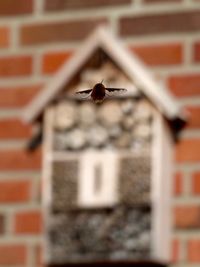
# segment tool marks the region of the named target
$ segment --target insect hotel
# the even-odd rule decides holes
[[[153,78],[149,71],[135,55],[129,53],[111,33],[105,27],[100,27],[93,32],[71,59],[63,65],[43,91],[31,102],[24,112],[23,119],[29,123],[40,122],[43,139],[43,203],[45,231],[44,244],[44,262],[49,266],[64,266],[76,264],[103,265],[113,265],[117,264],[135,266],[166,266],[169,261],[171,222],[170,207],[171,179],[173,168],[173,160],[172,149],[178,133],[184,124],[183,114],[176,102],[163,86]],[[100,104],[96,104],[89,99],[76,96],[75,91],[91,88],[103,80],[104,86],[114,88],[127,88],[127,93],[110,95]]]

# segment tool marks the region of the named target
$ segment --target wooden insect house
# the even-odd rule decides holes
[[[141,262],[146,262],[146,266],[152,266],[150,262],[165,263],[169,261],[170,243],[170,205],[171,177],[173,165],[173,159],[172,150],[177,133],[184,124],[184,118],[180,109],[176,102],[162,85],[155,80],[147,69],[135,55],[129,53],[111,34],[104,26],[96,29],[75,54],[55,75],[47,86],[29,105],[24,112],[23,119],[29,122],[37,121],[41,123],[43,139],[43,199],[45,234],[44,242],[45,252],[44,259],[47,265],[56,266],[87,263],[93,265],[101,262],[111,264],[118,262],[122,265],[128,262],[136,266]],[[101,104],[96,104],[89,99],[75,96],[76,91],[91,88],[103,79],[104,86],[111,87],[127,88],[126,93],[106,98]]]

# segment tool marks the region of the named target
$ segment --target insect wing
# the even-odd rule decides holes
[[[106,95],[109,96],[113,96],[122,94],[128,91],[126,90],[128,89],[120,88],[106,88]]]
[[[76,96],[77,95],[84,99],[84,98],[88,98],[89,97],[91,92],[92,92],[92,89],[89,89],[85,90],[76,92]]]

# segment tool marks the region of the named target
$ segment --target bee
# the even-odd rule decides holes
[[[81,91],[76,92],[76,94],[81,95],[84,99],[88,99],[90,97],[96,103],[101,103],[106,97],[110,97],[114,95],[115,93],[120,94],[118,93],[126,92],[127,90],[123,88],[109,88],[104,86],[102,80],[102,82],[95,84],[93,88]]]

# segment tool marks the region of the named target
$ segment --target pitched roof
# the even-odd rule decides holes
[[[93,54],[97,48],[101,48],[109,57],[113,59],[134,84],[136,81],[140,89],[167,119],[173,121],[177,120],[183,121],[185,120],[185,116],[179,105],[175,99],[165,87],[156,81],[148,69],[139,58],[122,46],[119,40],[114,37],[105,26],[100,26],[91,34],[81,46],[72,58],[65,63],[54,76],[50,82],[46,86],[23,111],[22,118],[27,122],[34,121],[43,111],[46,105],[51,102],[58,93],[74,76],[76,73]]]

